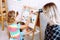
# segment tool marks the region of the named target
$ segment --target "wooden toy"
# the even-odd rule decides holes
[[[8,13],[7,7],[6,0],[0,0],[0,21],[2,25],[2,30],[4,30],[4,21],[7,21],[7,11]]]

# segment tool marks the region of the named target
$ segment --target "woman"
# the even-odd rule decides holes
[[[45,39],[43,40],[60,40],[60,18],[58,17],[60,17],[58,12],[57,7],[54,3],[50,2],[52,3],[47,3],[47,4],[43,6],[43,10],[44,14],[48,20],[48,21],[45,31]]]

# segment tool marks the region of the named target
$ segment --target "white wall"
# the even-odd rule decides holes
[[[9,11],[10,10],[14,10],[19,11],[20,14],[21,11],[23,10],[21,10],[24,5],[32,7],[38,9],[42,8],[44,4],[45,5],[47,3],[52,2],[57,3],[55,4],[59,7],[60,5],[59,6],[60,1],[59,3],[60,0],[7,0],[8,6]],[[59,9],[60,9],[60,8],[59,8]]]
[[[46,3],[53,2],[57,5],[59,12],[60,10],[59,6],[60,8],[60,0],[19,0],[21,1],[17,0],[19,1],[15,0],[7,0],[8,4],[8,9],[10,10],[14,10],[19,11],[19,15],[20,14],[22,13],[20,13],[22,10],[21,9],[24,5],[31,6],[31,7],[39,9],[43,7]],[[47,22],[44,15],[42,13],[40,18],[41,18],[42,30],[42,34],[43,32],[42,40],[44,37],[44,32],[46,25]]]

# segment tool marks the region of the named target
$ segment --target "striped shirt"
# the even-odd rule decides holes
[[[14,37],[18,39],[20,38],[20,26],[22,25],[18,24],[19,25],[15,24],[12,24],[8,26],[8,29],[10,33],[11,37]]]

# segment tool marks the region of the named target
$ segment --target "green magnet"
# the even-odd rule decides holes
[[[19,1],[23,1],[21,0],[16,0]]]

